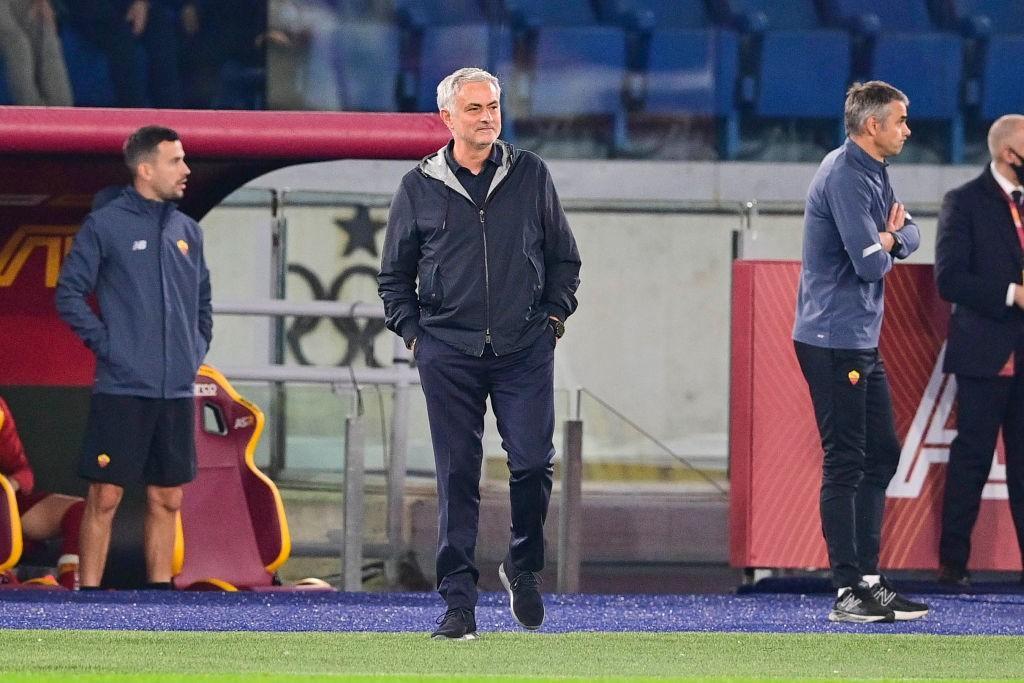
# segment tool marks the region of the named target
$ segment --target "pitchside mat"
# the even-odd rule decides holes
[[[1024,678],[1024,594],[926,595],[932,614],[916,622],[865,626],[829,623],[825,617],[834,598],[827,594],[674,595],[548,595],[548,620],[537,634],[524,632],[511,620],[505,594],[484,594],[476,612],[481,638],[466,642],[436,642],[426,637],[442,609],[437,595],[426,593],[211,593],[126,591],[83,594],[52,591],[0,591],[0,682],[15,683],[49,681],[212,681],[528,681],[571,680],[644,681],[690,679],[751,681],[768,679],[803,680],[1003,680]]]

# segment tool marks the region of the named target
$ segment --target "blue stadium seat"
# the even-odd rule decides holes
[[[420,56],[416,105],[416,111],[436,111],[436,86],[441,79],[459,68],[466,66],[476,66],[488,70],[505,83],[511,75],[511,36],[506,28],[484,24],[474,24],[451,27],[429,27],[424,31]]]
[[[949,126],[949,157],[954,162],[961,162],[963,154],[963,124],[960,99],[963,69],[963,47],[961,38],[952,34],[930,32],[915,34],[881,33],[875,42],[871,77],[891,83],[908,93],[910,100],[910,120],[938,121]]]
[[[728,116],[735,112],[735,91],[738,68],[738,44],[736,34],[727,30],[693,30],[659,29],[651,33],[644,111],[662,113],[691,113],[715,116]]]
[[[625,72],[625,34],[614,27],[546,27],[539,30],[535,58],[535,69],[532,84],[531,113],[542,116],[605,115],[619,116],[622,112],[622,91]]]
[[[419,26],[432,26],[485,23],[489,19],[485,4],[486,0],[397,0],[395,8],[395,12],[398,17],[405,18],[413,24]]]
[[[836,119],[840,117],[850,70],[850,40],[845,32],[833,30],[809,31],[774,31],[764,34],[757,78],[757,91],[754,97],[754,109],[756,114],[763,117]]]
[[[590,0],[506,0],[505,7],[508,16],[515,24],[539,27],[552,26],[583,26],[597,23],[597,18]]]
[[[929,14],[926,0],[823,0],[822,5],[825,13],[831,23],[848,27],[864,33],[893,32],[919,32],[932,31],[935,27]]]
[[[106,107],[114,106],[117,100],[110,74],[109,62],[106,56],[87,41],[71,27],[65,24],[61,26],[60,35],[70,82],[72,87],[75,104],[79,106]],[[144,55],[140,52],[140,61],[139,68],[145,68]]]
[[[871,77],[894,84],[907,92],[911,100],[911,118],[916,119],[934,119],[949,120],[959,114],[959,95],[961,83],[963,59],[962,41],[957,36],[940,33],[906,34],[883,34],[879,36],[875,45]]]
[[[343,110],[368,111],[394,111],[398,109],[396,97],[399,86],[399,32],[394,26],[378,23],[352,23],[342,22],[332,35],[339,102]]]
[[[1021,72],[1020,57],[1024,52],[1024,35],[993,35],[984,60],[981,87],[980,116],[983,121],[991,121],[1005,114],[1024,112],[1024,89],[1019,86]]]
[[[809,30],[821,28],[822,24],[813,0],[724,0],[730,15],[740,27],[758,30]]]
[[[937,0],[942,13],[949,23],[949,28],[975,35],[984,35],[990,33],[1024,33],[1024,3],[1019,0]]]
[[[601,22],[611,24],[625,21],[635,24],[645,14],[650,17],[659,29],[701,29],[710,27],[713,22],[706,3],[702,0],[673,1],[663,0],[597,0],[596,4]]]
[[[719,155],[727,160],[734,157],[739,145],[739,121],[735,95],[737,83],[739,60],[738,40],[734,32],[726,30],[700,30],[661,29],[653,31],[650,38],[645,94],[643,104],[644,114],[679,116],[695,115],[713,117],[720,127]]]

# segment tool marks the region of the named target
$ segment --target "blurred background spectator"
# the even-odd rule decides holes
[[[0,0],[0,54],[6,67],[7,86],[14,104],[38,106],[72,106],[72,94],[60,41],[57,32],[54,9],[49,0]]]

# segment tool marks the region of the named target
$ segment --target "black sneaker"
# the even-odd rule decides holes
[[[431,639],[448,640],[470,640],[477,639],[475,616],[474,610],[466,608],[450,608],[435,621],[440,625],[431,635]]]
[[[499,565],[498,571],[500,580],[509,594],[511,611],[513,616],[520,625],[529,630],[536,630],[540,628],[545,616],[543,600],[539,591],[540,579],[536,573],[527,571],[521,572],[510,578],[506,575],[504,562]]]
[[[880,576],[878,583],[871,588],[871,592],[877,602],[881,605],[892,610],[896,620],[900,621],[917,619],[926,615],[930,609],[926,604],[912,601],[900,596],[884,576]]]
[[[854,586],[843,588],[835,602],[833,608],[828,617],[830,621],[839,622],[871,623],[876,622],[892,622],[896,619],[893,610],[879,604],[873,595],[870,587],[863,581]]]

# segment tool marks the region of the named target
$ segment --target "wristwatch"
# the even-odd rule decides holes
[[[552,329],[556,339],[561,339],[565,332],[565,328],[564,323],[556,318],[548,318],[548,323]]]
[[[890,253],[895,254],[900,251],[901,251],[903,244],[899,238],[896,232],[891,233],[894,243]]]

